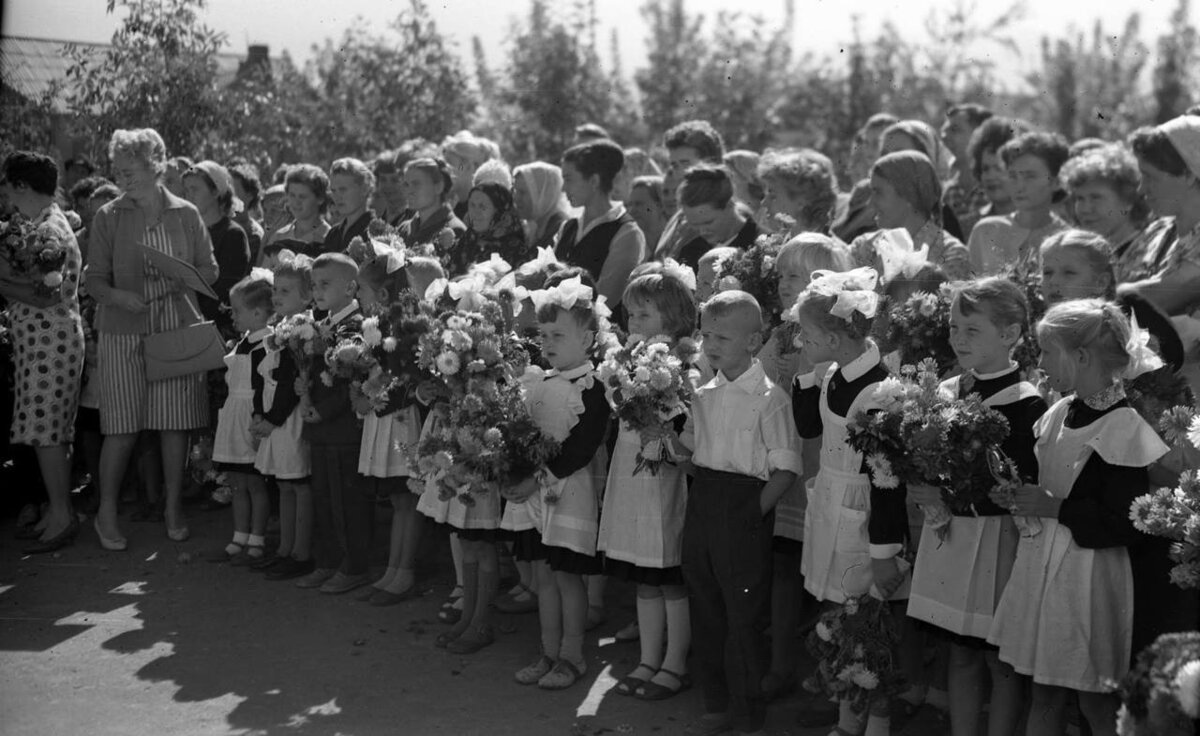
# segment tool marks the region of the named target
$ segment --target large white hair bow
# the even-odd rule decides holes
[[[522,264],[518,267],[517,271],[523,275],[528,275],[539,272],[551,264],[559,262],[553,248],[549,247],[537,248],[537,254],[533,259]]]
[[[1130,314],[1130,334],[1125,346],[1126,351],[1129,356],[1129,362],[1122,375],[1123,379],[1130,380],[1149,372],[1159,369],[1165,365],[1164,361],[1149,345],[1151,338],[1149,331],[1139,327],[1135,315]]]
[[[555,286],[530,292],[529,296],[536,309],[540,310],[543,305],[552,304],[563,309],[570,309],[578,305],[592,307],[593,297],[593,289],[589,286],[583,284],[579,276],[566,280]]]
[[[426,290],[424,297],[427,301],[434,302],[445,296],[454,301],[459,309],[467,311],[480,310],[487,301],[484,291],[487,285],[485,278],[481,275],[469,276],[455,281],[449,281],[444,278],[434,280]]]
[[[913,279],[928,262],[929,247],[925,245],[916,250],[914,242],[905,228],[881,230],[874,243],[876,253],[879,258],[882,269],[880,276],[884,283],[889,283],[898,277]]]
[[[273,284],[274,277],[274,273],[269,269],[258,267],[253,267],[250,272],[249,277],[254,280],[263,280]]]
[[[676,261],[670,257],[663,260],[662,269],[662,273],[675,278],[682,282],[690,291],[695,292],[697,285],[697,280],[695,272],[689,267]]]
[[[875,290],[878,279],[877,271],[869,267],[862,267],[846,272],[838,272],[823,270],[814,271],[807,290],[825,296],[836,296],[836,301],[829,313],[846,321],[850,321],[854,312],[858,312],[869,319],[874,317],[878,307],[879,297]]]
[[[497,253],[492,253],[489,260],[472,265],[469,270],[469,276],[478,275],[485,279],[487,284],[493,284],[512,271],[512,266]]]

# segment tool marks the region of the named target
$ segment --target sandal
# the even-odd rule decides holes
[[[446,648],[451,653],[463,655],[473,654],[494,643],[495,637],[492,627],[484,626],[464,634],[448,644]]]
[[[665,700],[689,689],[693,685],[689,674],[679,674],[661,667],[656,674],[665,674],[677,681],[679,687],[671,688],[651,680],[646,682],[635,691],[635,696],[639,699],[647,701],[656,701]]]
[[[523,685],[533,685],[538,683],[540,679],[552,670],[555,665],[555,661],[545,655],[542,655],[537,661],[515,673],[514,678],[517,683]]]
[[[437,617],[440,622],[444,624],[451,625],[458,623],[462,617],[462,610],[457,608],[444,608],[438,612]]]
[[[631,672],[617,682],[615,690],[618,694],[628,696],[634,696],[637,690],[650,680],[647,678],[637,678],[632,675],[640,669],[651,670],[651,678],[656,671],[655,667],[640,662]]]
[[[524,583],[517,583],[513,588],[497,598],[493,603],[493,607],[499,612],[509,614],[519,614],[535,612],[538,608],[538,601],[537,594]]]
[[[547,673],[537,681],[538,688],[549,690],[564,690],[575,684],[586,672],[586,664],[581,668],[564,659],[559,659]]]
[[[464,593],[461,586],[455,586],[440,607],[444,610],[447,609],[452,608],[458,605]]]

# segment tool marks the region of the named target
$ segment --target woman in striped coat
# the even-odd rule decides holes
[[[171,330],[188,323],[197,298],[188,288],[154,269],[143,254],[142,246],[153,248],[191,264],[210,285],[219,275],[208,233],[196,207],[168,192],[158,180],[165,166],[165,145],[155,130],[116,130],[108,148],[115,178],[125,194],[101,208],[93,221],[85,285],[98,303],[98,381],[101,399],[101,431],[105,436],[100,463],[101,504],[94,526],[105,549],[122,550],[127,546],[117,525],[117,499],[125,470],[140,430],[158,431],[161,439],[168,537],[179,542],[189,534],[181,513],[181,494],[189,431],[207,425],[208,405],[204,373],[151,382],[147,381],[144,366],[144,342],[146,335]]]

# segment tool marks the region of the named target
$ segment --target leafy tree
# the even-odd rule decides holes
[[[1155,102],[1155,122],[1162,123],[1184,113],[1193,100],[1189,90],[1200,81],[1200,41],[1196,28],[1190,23],[1190,0],[1179,0],[1168,22],[1168,31],[1157,40],[1159,62],[1154,71],[1153,95]]]
[[[652,135],[660,135],[676,123],[697,116],[695,95],[698,66],[708,47],[702,34],[703,15],[689,15],[686,10],[684,0],[647,0],[640,11],[648,27],[646,67],[635,72],[634,78],[641,95],[644,120]]]
[[[217,125],[223,113],[216,87],[216,54],[225,41],[224,35],[213,31],[200,21],[207,0],[107,0],[110,15],[119,6],[128,12],[105,51],[70,45],[65,49],[71,61],[66,80],[66,100],[71,112],[87,121],[95,136],[94,145],[102,151],[113,130],[123,127],[152,127],[162,135],[169,151],[189,153],[196,149],[208,131]]]
[[[315,58],[305,67],[320,101],[308,123],[312,135],[326,144],[326,157],[363,156],[395,145],[409,137],[437,138],[466,126],[477,105],[460,62],[436,27],[423,0],[410,0],[410,6],[389,24],[387,34],[373,35],[361,18],[335,43],[328,39],[322,47],[314,47]]]

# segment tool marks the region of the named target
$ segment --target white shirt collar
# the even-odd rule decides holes
[[[866,343],[867,349],[863,354],[844,366],[840,366],[840,371],[844,379],[849,382],[855,381],[863,376],[880,362],[881,356],[879,349],[873,340],[868,339]]]
[[[1009,366],[1001,371],[990,373],[980,373],[972,369],[971,372],[974,377],[978,380],[990,380],[1002,377],[1018,369],[1018,364],[1014,361],[1010,361]]]
[[[347,306],[335,313],[328,315],[326,319],[329,326],[335,325],[359,309],[359,304],[355,298]]]
[[[593,220],[589,222],[585,225],[583,221],[583,214],[580,215],[580,229],[576,239],[582,239],[586,234],[599,225],[616,220],[625,214],[625,208],[623,203],[617,202],[609,211]]]
[[[752,358],[750,367],[735,379],[729,380],[722,371],[717,371],[714,377],[707,385],[712,388],[717,388],[727,385],[733,385],[748,393],[757,393],[756,389],[767,378],[760,360],[756,358]]]
[[[559,376],[567,380],[572,381],[585,375],[594,368],[590,361],[586,361],[578,367],[563,371],[559,371],[556,369],[552,369],[546,372],[546,377]]]

